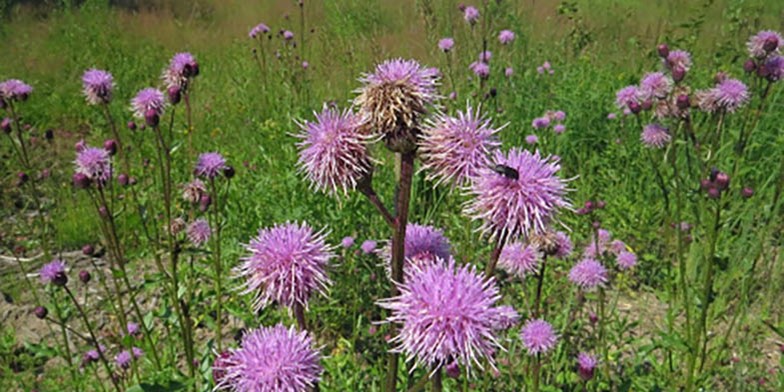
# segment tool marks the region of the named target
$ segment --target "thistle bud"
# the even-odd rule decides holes
[[[85,270],[81,270],[79,273],[79,278],[82,283],[87,284],[89,283],[91,279],[91,275],[89,272]]]
[[[48,141],[52,141],[54,138],[54,131],[51,129],[47,129],[44,134],[45,139]]]
[[[158,125],[159,121],[159,116],[156,110],[150,109],[145,112],[145,121],[148,126],[154,127]]]
[[[122,173],[118,175],[117,179],[118,183],[122,186],[128,186],[129,182],[129,178],[126,174]]]
[[[87,244],[82,247],[82,253],[87,256],[93,256],[95,252],[93,245]]]
[[[458,379],[460,375],[460,368],[457,362],[453,361],[446,366],[446,372],[447,376],[456,379]]]
[[[110,156],[114,156],[117,152],[118,146],[116,141],[112,139],[109,139],[104,142],[103,147],[109,154]]]
[[[772,52],[777,49],[779,43],[777,38],[773,36],[771,36],[766,39],[763,45],[763,49],[768,53]]]
[[[82,173],[75,173],[72,177],[72,182],[74,186],[78,189],[86,189],[91,185],[91,181],[89,177]]]
[[[750,73],[755,71],[756,69],[756,65],[753,59],[750,59],[746,60],[743,66],[743,68],[746,73]]]
[[[105,206],[100,206],[98,210],[99,214],[102,218],[108,218],[109,216],[109,211],[107,207]]]
[[[181,100],[181,91],[180,87],[176,86],[171,86],[167,91],[169,100],[172,105],[174,105],[178,104]]]
[[[234,177],[236,173],[234,167],[230,165],[227,165],[223,170],[223,172],[224,176],[228,179],[230,179]]]
[[[743,197],[747,199],[752,197],[754,193],[754,190],[750,187],[744,187],[741,192]]]
[[[677,107],[682,110],[688,109],[690,106],[690,101],[689,96],[685,94],[682,94],[677,97],[676,104]]]
[[[0,128],[2,128],[2,131],[7,134],[11,133],[11,122],[10,118],[5,117],[0,123]]]
[[[686,71],[682,66],[677,66],[672,69],[672,74],[673,80],[677,83],[681,81],[685,78],[686,72]]]
[[[17,186],[21,187],[22,186],[29,180],[29,176],[24,172],[19,172],[17,176]]]
[[[662,44],[658,45],[657,49],[659,56],[663,58],[667,58],[670,52],[667,44]]]
[[[709,198],[713,199],[717,199],[720,197],[720,193],[719,189],[715,188],[710,188],[707,193]]]
[[[649,100],[645,100],[641,105],[641,109],[646,111],[651,109],[653,105],[653,104],[652,100],[648,99]]]
[[[635,101],[631,101],[628,103],[628,107],[631,112],[636,115],[640,113],[642,110],[642,108],[640,104]]]
[[[206,212],[209,208],[211,204],[211,199],[210,195],[206,194],[202,194],[199,203],[199,210],[202,212]]]
[[[42,306],[38,306],[34,309],[34,313],[36,317],[40,319],[45,319],[48,314],[48,309]]]
[[[135,122],[133,121],[129,121],[127,124],[127,128],[132,131],[135,131],[137,128],[137,126]]]
[[[730,180],[729,176],[725,173],[723,172],[719,172],[716,176],[715,182],[717,187],[720,191],[726,190],[728,188]]]

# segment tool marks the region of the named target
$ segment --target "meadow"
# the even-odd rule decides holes
[[[782,101],[784,4],[773,0],[639,1],[377,0],[283,1],[112,1],[87,0],[48,2],[8,1],[0,4],[0,99],[2,115],[0,218],[0,391],[345,391],[784,391],[784,269],[781,255],[784,227],[784,142]]]

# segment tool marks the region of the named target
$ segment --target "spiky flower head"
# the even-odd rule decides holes
[[[654,98],[663,99],[672,91],[673,82],[671,78],[661,72],[654,72],[644,75],[640,82],[638,90],[638,99],[643,102],[649,100],[653,100]]]
[[[496,150],[493,159],[493,167],[482,169],[468,192],[473,196],[467,203],[464,211],[468,216],[483,221],[480,230],[493,238],[516,238],[530,234],[544,232],[547,224],[552,221],[558,209],[570,206],[570,202],[564,198],[567,191],[566,182],[555,174],[561,169],[558,158],[553,156],[541,157],[538,151],[534,153],[513,148],[506,154]]]
[[[313,339],[307,331],[298,331],[293,327],[287,328],[280,323],[273,327],[264,327],[247,333],[243,338],[240,348],[231,350],[228,358],[222,361],[216,361],[213,370],[223,374],[216,386],[216,390],[228,390],[240,392],[302,392],[310,390],[319,380],[322,370],[319,351],[314,348]]]
[[[106,104],[110,102],[112,98],[112,94],[114,86],[113,76],[109,72],[93,68],[85,71],[82,77],[83,87],[83,92],[88,103],[93,105]]]
[[[451,256],[451,247],[449,242],[442,230],[432,226],[413,223],[409,223],[406,228],[406,232],[404,244],[404,271],[410,268],[411,264],[423,265],[434,263],[437,259],[446,260]],[[380,250],[380,256],[385,260],[391,277],[391,240]]]
[[[490,74],[490,69],[489,64],[484,61],[479,60],[474,62],[469,65],[469,69],[478,77],[482,79],[488,78]]]
[[[428,172],[427,178],[439,184],[446,182],[450,183],[454,186],[464,186],[477,176],[480,170],[490,165],[490,153],[501,146],[496,134],[504,127],[493,128],[490,119],[482,116],[479,106],[474,110],[468,104],[465,111],[457,111],[456,117],[452,117],[445,114],[438,115],[424,130],[419,150],[419,154],[425,168]]]
[[[117,366],[124,370],[126,370],[130,368],[132,360],[132,356],[131,352],[127,350],[123,350],[115,356],[115,362]]]
[[[169,65],[163,72],[161,77],[167,89],[170,89],[176,87],[183,91],[186,90],[191,80],[199,74],[199,66],[194,56],[191,53],[183,52],[174,55],[170,61]]]
[[[443,38],[438,41],[438,47],[441,51],[445,52],[449,52],[454,46],[454,39],[449,37],[445,37],[447,38]]]
[[[519,241],[515,241],[504,246],[498,260],[498,267],[522,279],[527,275],[536,273],[542,261],[542,254],[538,248],[530,244],[525,244]]]
[[[616,259],[617,264],[621,270],[626,270],[634,267],[637,263],[637,257],[634,253],[626,251],[621,251],[618,255]]]
[[[666,68],[672,70],[676,68],[680,68],[684,71],[689,71],[691,67],[692,63],[691,56],[689,52],[681,50],[671,50],[667,56],[664,60],[664,64]]]
[[[784,42],[781,35],[778,32],[770,30],[761,31],[750,38],[746,45],[750,56],[759,59],[764,58],[771,53],[779,53],[781,47]]]
[[[31,86],[18,79],[11,79],[0,82],[0,100],[9,102],[12,101],[25,101],[29,97],[33,90]]]
[[[593,378],[595,369],[598,365],[598,361],[595,356],[592,355],[585,352],[580,352],[577,357],[577,367],[578,373],[583,380],[587,381]]]
[[[765,63],[761,68],[763,75],[770,81],[775,82],[781,80],[784,76],[784,56],[776,55],[767,59]]]
[[[533,356],[546,353],[556,347],[558,339],[554,329],[551,324],[541,319],[534,319],[526,322],[522,328],[520,333],[520,337],[529,355]]]
[[[425,68],[415,60],[392,59],[379,64],[373,73],[364,75],[360,80],[364,85],[359,91],[353,103],[360,108],[360,115],[367,118],[372,131],[383,135],[386,143],[393,151],[409,151],[415,148],[418,127],[423,116],[427,113],[428,107],[438,99],[436,88],[438,84],[439,72],[436,68]]]
[[[717,106],[727,112],[733,112],[748,102],[749,98],[750,98],[747,86],[739,80],[735,79],[723,79],[713,90]]]
[[[502,348],[496,335],[499,327],[509,321],[509,308],[496,306],[500,294],[493,278],[487,279],[470,266],[457,267],[451,258],[447,261],[440,260],[422,267],[416,266],[407,270],[405,283],[396,283],[400,291],[398,296],[379,301],[380,306],[391,311],[385,322],[403,324],[397,335],[391,340],[399,345],[393,351],[405,353],[408,360],[428,368],[434,365],[444,365],[452,358],[469,370],[476,365],[481,368],[483,359],[487,360],[491,367],[495,368],[493,353]]]
[[[367,255],[367,254],[371,254],[375,253],[377,246],[377,242],[369,239],[364,241],[363,242],[360,247],[363,253]]]
[[[186,232],[187,236],[189,240],[194,246],[199,247],[205,244],[211,237],[212,231],[208,222],[205,219],[201,218],[195,220],[188,225]]]
[[[157,116],[161,116],[165,107],[164,94],[160,90],[153,88],[146,88],[139,91],[135,97],[131,101],[131,109],[136,117],[143,120],[145,119],[148,111],[154,112]]]
[[[320,113],[314,113],[316,120],[312,122],[306,121],[299,124],[302,131],[297,137],[303,140],[297,144],[299,151],[299,157],[298,161],[300,168],[313,187],[318,190],[333,194],[341,193],[345,194],[356,187],[358,183],[369,176],[372,170],[372,161],[369,154],[368,145],[372,138],[362,130],[366,123],[363,118],[348,110],[341,112],[337,109],[325,106]]]
[[[464,10],[464,17],[465,21],[472,25],[476,23],[479,18],[480,14],[477,8],[473,6],[467,6]]]
[[[509,30],[503,30],[499,33],[498,38],[499,42],[504,45],[511,43],[515,38],[515,33]]]
[[[639,96],[640,95],[638,87],[634,85],[630,85],[623,88],[619,90],[616,94],[616,98],[615,102],[616,106],[620,109],[626,109],[630,102],[638,102]]]
[[[183,200],[191,204],[199,203],[203,195],[207,194],[207,190],[206,186],[200,179],[195,179],[188,183],[183,186],[182,196]]]
[[[330,282],[325,271],[330,259],[334,257],[332,250],[325,242],[325,232],[315,232],[308,224],[288,223],[260,230],[258,236],[250,241],[246,248],[250,254],[243,259],[238,271],[246,280],[244,293],[252,293],[256,295],[254,306],[257,311],[272,301],[288,307],[298,304],[307,307],[309,299],[314,292],[324,294]]]
[[[593,259],[587,258],[582,260],[572,267],[569,273],[569,280],[584,290],[590,290],[600,286],[603,286],[608,280],[606,268],[599,262]]]
[[[67,282],[66,265],[61,259],[56,259],[43,265],[40,270],[40,279],[43,284],[53,284],[61,286],[65,285]]]
[[[219,176],[227,166],[226,164],[226,160],[220,153],[214,152],[208,152],[206,153],[202,153],[198,158],[194,171],[197,176],[206,178],[212,180]]]
[[[641,134],[641,140],[648,148],[662,148],[668,144],[671,140],[670,130],[665,127],[655,123],[645,125]]]
[[[84,175],[91,181],[93,181],[100,185],[106,184],[112,177],[112,167],[110,154],[106,149],[86,146],[78,152],[75,161],[75,173]]]
[[[574,247],[572,242],[569,236],[564,232],[560,231],[555,233],[555,238],[558,245],[558,249],[554,255],[556,258],[563,259],[571,255]]]
[[[250,30],[249,34],[249,38],[254,39],[259,36],[267,33],[271,30],[269,28],[266,24],[262,23],[259,23],[259,24],[255,26]]]

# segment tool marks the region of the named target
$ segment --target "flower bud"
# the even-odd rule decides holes
[[[127,128],[132,131],[135,131],[137,128],[137,126],[135,122],[133,121],[129,121],[127,124]]]
[[[29,180],[29,176],[24,172],[19,172],[17,176],[17,186],[21,187],[22,186]]]
[[[772,52],[777,49],[779,43],[777,38],[773,36],[771,36],[766,39],[763,45],[763,49],[768,53]]]
[[[103,147],[109,154],[111,156],[115,155],[117,152],[117,147],[118,149],[117,143],[114,139],[109,139],[104,142]]]
[[[599,209],[604,209],[606,206],[606,202],[603,200],[599,200],[596,205],[596,208]]]
[[[82,283],[87,284],[89,283],[91,279],[91,275],[89,272],[85,270],[81,270],[79,273],[79,278]]]
[[[708,179],[702,179],[700,182],[700,186],[702,190],[706,191],[711,188],[713,187],[713,182]]]
[[[93,256],[95,252],[94,247],[90,244],[85,244],[82,248],[82,253],[86,256]]]
[[[638,102],[634,101],[630,101],[628,104],[628,107],[632,113],[636,115],[640,113],[642,111],[642,107],[641,106]]]
[[[750,187],[744,187],[741,192],[743,197],[747,199],[752,197],[754,193],[754,190]]]
[[[460,368],[457,362],[453,361],[447,365],[446,368],[446,372],[447,376],[452,378],[455,379],[459,378],[460,374]]]
[[[717,188],[721,191],[725,190],[728,188],[730,180],[729,176],[725,173],[724,172],[720,172],[716,175],[716,179],[715,181]]]
[[[594,207],[594,203],[591,201],[589,200],[584,203],[584,208],[588,211],[594,210],[593,209]]]
[[[47,129],[44,134],[45,139],[48,141],[52,141],[54,138],[54,131],[51,129]]]
[[[645,100],[641,105],[641,109],[646,111],[651,109],[653,105],[653,104],[652,100],[648,99],[649,100]]]
[[[109,216],[109,211],[107,207],[105,206],[100,206],[98,210],[99,214],[102,218],[108,218]]]
[[[682,110],[688,109],[690,106],[690,101],[689,96],[685,94],[682,94],[677,97],[676,104],[677,107]]]
[[[743,68],[746,73],[750,73],[756,70],[756,65],[753,59],[749,59],[747,60],[746,60],[743,66]]]
[[[212,367],[212,374],[215,385],[220,385],[223,381],[227,374],[226,369],[231,363],[231,352],[225,351],[216,356],[214,363]]]
[[[4,133],[9,134],[11,131],[11,119],[6,117],[0,123],[0,127]]]
[[[172,105],[174,105],[178,104],[181,100],[181,90],[179,86],[171,86],[167,91],[169,100]]]
[[[51,281],[51,283],[57,286],[61,286],[62,287],[66,285],[68,281],[68,277],[64,271],[60,272],[59,271]]]
[[[38,306],[34,309],[34,313],[36,317],[40,319],[45,319],[48,314],[48,309],[42,306]]]
[[[145,121],[148,126],[154,127],[158,125],[159,121],[159,117],[158,112],[152,109],[150,109],[145,112]]]
[[[126,174],[122,173],[118,175],[117,179],[118,183],[122,186],[127,186],[129,183],[129,178]]]
[[[667,58],[670,52],[669,49],[668,45],[663,43],[663,44],[658,45],[657,49],[659,56],[663,58]]]
[[[230,179],[234,177],[236,173],[234,167],[230,165],[227,165],[223,170],[223,172],[224,176],[228,179]]]
[[[593,312],[590,312],[589,317],[589,322],[592,324],[596,324],[598,321],[599,320],[597,315]]]
[[[78,189],[84,189],[88,188],[91,184],[91,181],[89,177],[82,173],[75,173],[72,177],[72,182],[74,186]]]
[[[672,76],[673,80],[677,83],[681,81],[685,78],[686,72],[684,68],[680,66],[677,66],[672,69]]]
[[[601,223],[598,221],[594,221],[593,223],[592,221],[592,226],[594,229],[598,229],[601,228]]]
[[[720,193],[719,189],[715,188],[710,188],[707,193],[709,198],[713,199],[717,199],[720,197]]]

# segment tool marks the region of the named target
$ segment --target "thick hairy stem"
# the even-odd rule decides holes
[[[499,258],[504,246],[506,235],[500,235],[497,240],[496,245],[493,250],[489,261],[486,267],[485,271],[485,275],[488,279],[492,277]]]

